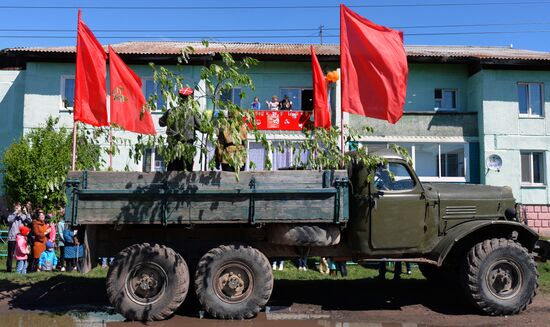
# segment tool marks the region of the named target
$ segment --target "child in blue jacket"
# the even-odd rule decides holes
[[[40,255],[39,260],[39,270],[42,271],[53,271],[55,268],[57,264],[58,260],[55,254],[53,242],[47,240],[46,245],[46,250]]]

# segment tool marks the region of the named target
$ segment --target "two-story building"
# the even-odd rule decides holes
[[[417,172],[423,181],[440,182],[478,183],[511,186],[518,201],[525,204],[524,209],[533,226],[543,232],[550,232],[550,196],[547,161],[550,157],[550,132],[547,113],[550,92],[544,86],[550,84],[550,53],[496,47],[406,46],[409,68],[407,96],[402,119],[395,126],[379,120],[344,114],[345,123],[358,128],[368,123],[376,131],[361,140],[370,147],[385,147],[390,143],[400,144],[409,149]],[[297,44],[235,43],[211,43],[207,49],[199,43],[177,42],[128,42],[112,46],[142,79],[146,97],[157,90],[149,62],[175,69],[181,49],[189,44],[197,50],[182,71],[191,85],[200,82],[200,71],[203,66],[219,60],[219,52],[228,52],[237,57],[250,56],[260,60],[260,64],[249,71],[256,87],[254,91],[235,89],[224,97],[247,109],[255,96],[266,110],[266,101],[274,95],[280,98],[288,95],[293,102],[293,119],[312,109],[312,83],[309,45]],[[0,54],[0,108],[6,123],[0,130],[0,152],[27,130],[40,126],[48,116],[59,116],[64,125],[72,126],[71,106],[74,89],[75,47],[5,49]],[[114,161],[114,169],[154,170],[163,168],[163,162],[152,152],[136,165],[123,149]],[[264,128],[269,140],[275,144],[284,140],[300,142],[301,132],[285,127],[284,122],[274,119],[279,125]],[[315,45],[324,72],[339,68],[339,47],[335,45]],[[330,92],[333,123],[340,124],[339,82]],[[259,169],[264,169],[263,148],[251,140],[249,144],[249,156]],[[287,168],[293,160],[291,151],[271,154],[274,169]],[[118,133],[120,137],[132,139],[136,136],[129,133]],[[262,110],[261,115],[281,115]],[[239,98],[241,90],[247,95],[245,99]],[[155,122],[161,113],[153,113]]]

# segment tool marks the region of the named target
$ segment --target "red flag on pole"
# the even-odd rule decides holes
[[[89,124],[95,126],[109,126],[106,106],[106,53],[89,28],[81,21],[81,12],[79,9],[78,14],[77,51],[74,104],[74,120]]]
[[[386,120],[393,124],[401,118],[406,94],[406,86],[408,74],[407,57],[404,49],[402,32],[397,31],[376,24],[362,17],[345,6],[341,5],[340,37],[341,65],[342,110],[351,113]]]
[[[312,59],[313,86],[314,96],[314,127],[321,127],[327,129],[329,129],[331,125],[331,120],[328,99],[328,95],[326,81],[320,65],[314,50],[313,46],[310,47]]]
[[[114,123],[128,131],[144,134],[156,134],[156,132],[151,115],[146,105],[147,103],[142,91],[142,84],[141,80],[122,60],[116,53],[113,48],[109,45],[110,70],[110,109],[111,123]]]

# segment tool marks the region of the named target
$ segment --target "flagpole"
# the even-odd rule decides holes
[[[109,126],[109,170],[112,170],[112,164],[113,156],[112,151],[113,153],[112,138],[112,128],[113,127]]]
[[[76,169],[76,151],[77,133],[77,126],[78,122],[76,121],[74,121],[73,132],[73,139],[72,158],[72,171],[75,171]]]
[[[74,120],[75,111],[73,110],[73,138],[72,159],[72,171],[76,171],[76,152],[77,148],[76,144],[77,140],[77,127],[78,121]],[[77,18],[77,27],[78,25],[79,26],[81,19],[81,11],[79,8]],[[77,28],[77,44],[76,48],[78,54],[79,45],[78,47],[78,26]],[[76,107],[76,101],[73,104],[73,108],[74,110]],[[76,77],[75,79],[75,84],[76,82]],[[75,88],[75,93],[76,91],[76,86]],[[75,99],[76,100],[76,96]]]

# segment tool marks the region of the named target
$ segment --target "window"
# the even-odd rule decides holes
[[[408,170],[403,164],[395,163],[389,163],[384,166],[380,166],[377,170],[374,177],[374,184],[377,190],[384,191],[397,191],[410,190],[414,188],[415,184],[414,180],[410,174]]]
[[[434,96],[435,101],[434,106],[435,110],[452,110],[456,109],[456,90],[448,89],[435,89]]]
[[[281,88],[280,93],[279,102],[287,95],[292,103],[292,110],[313,110],[313,90],[310,88]]]
[[[74,106],[75,81],[74,76],[63,76],[61,79],[61,92],[62,108],[68,110],[72,109]]]
[[[161,90],[160,85],[157,85],[152,78],[145,78],[144,81],[144,94],[147,102],[148,100],[149,102],[150,97],[155,94],[157,95],[156,108],[156,111],[162,111],[163,107],[165,107],[165,103]]]
[[[247,170],[265,170],[265,154],[266,150],[262,144],[257,142],[250,142],[249,147],[247,165]],[[255,166],[252,168],[250,164],[251,160]]]
[[[467,182],[469,178],[468,173],[467,161],[469,148],[468,143],[395,143],[406,149],[412,159],[414,168],[421,181],[432,182]],[[389,143],[368,143],[367,146],[371,152],[371,149],[387,148]]]
[[[521,181],[523,185],[540,185],[544,184],[544,152],[521,152]]]
[[[543,116],[543,83],[518,83],[518,95],[519,111],[520,115],[525,116],[530,116],[539,117]]]
[[[241,90],[241,88],[234,88],[232,89],[221,93],[220,98],[221,101],[229,101],[238,106],[238,107],[242,107]]]
[[[464,156],[464,144],[440,144],[440,157],[441,177],[465,177]]]
[[[165,172],[166,170],[166,166],[161,156],[151,149],[147,149],[143,158],[143,172]]]
[[[272,164],[272,170],[302,169],[306,166],[309,153],[300,151],[299,146],[300,146],[299,141],[293,141],[295,146],[287,145],[282,141],[272,141],[271,144],[272,152],[268,154]],[[246,169],[249,170],[265,170],[266,168],[265,163],[266,151],[263,145],[258,142],[249,142],[249,148]],[[255,166],[253,169],[251,166],[250,161],[254,162]]]

